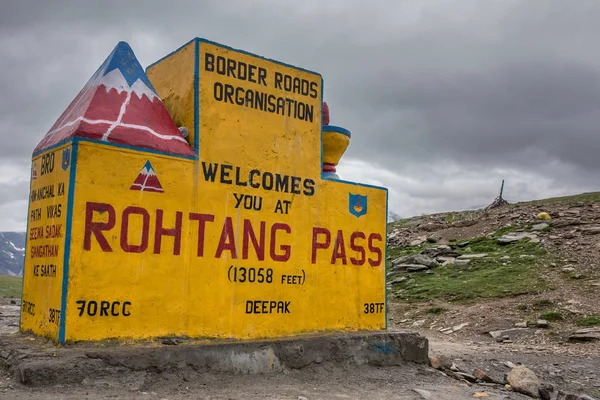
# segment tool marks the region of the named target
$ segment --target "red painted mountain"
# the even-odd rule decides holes
[[[134,190],[154,192],[164,192],[159,180],[150,162],[151,161],[147,161],[142,169],[139,173],[136,179],[130,188],[130,190]]]
[[[128,44],[120,41],[112,52],[40,142],[33,153],[37,153],[51,146],[73,137],[81,137],[143,149],[148,149],[176,155],[194,156],[194,152],[171,118]]]

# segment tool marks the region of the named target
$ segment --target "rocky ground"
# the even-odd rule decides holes
[[[390,330],[419,332],[430,340],[431,366],[409,365],[385,368],[332,365],[317,365],[280,374],[258,376],[203,373],[187,368],[163,372],[143,371],[108,380],[88,376],[79,385],[32,388],[16,382],[15,377],[5,371],[0,373],[0,398],[15,399],[255,399],[440,399],[444,400],[478,398],[501,399],[526,399],[536,395],[542,398],[579,400],[600,399],[600,194],[593,193],[573,197],[512,205],[492,210],[430,215],[396,222],[390,225],[388,257],[388,317]],[[0,304],[0,334],[14,335],[18,324],[18,299],[1,299]]]
[[[568,350],[512,344],[508,345],[484,340],[477,342],[465,340],[458,335],[459,331],[451,336],[432,332],[430,339],[431,366],[411,364],[389,367],[314,364],[301,369],[292,369],[273,374],[253,375],[207,373],[182,365],[167,371],[146,370],[126,371],[120,374],[87,376],[76,368],[63,373],[76,373],[83,377],[80,383],[71,385],[49,383],[45,386],[32,386],[20,384],[18,376],[0,369],[0,398],[23,400],[28,399],[170,399],[291,399],[295,400],[314,399],[430,399],[449,400],[479,398],[511,400],[532,398],[515,390],[520,388],[517,377],[509,375],[524,366],[534,374],[529,380],[521,379],[523,390],[532,387],[540,394],[540,389],[552,399],[590,400],[600,392],[600,359],[597,354],[587,354],[585,347],[575,347]],[[34,341],[52,355],[54,345],[43,340],[24,335],[20,339]],[[512,382],[512,387],[504,385],[505,378]],[[0,366],[4,352],[0,348]],[[8,335],[20,335],[16,333],[4,333]]]
[[[479,360],[479,367],[496,373],[496,377],[503,378],[504,361],[522,357],[542,380],[566,390],[584,391],[598,397],[600,393],[600,193],[591,193],[577,196],[517,204],[490,210],[440,214],[413,218],[393,223],[390,227],[388,257],[388,297],[390,301],[389,320],[391,328],[419,332],[434,341],[448,342],[473,349],[476,356],[462,360],[469,372]],[[501,355],[494,361],[476,358],[483,353]]]

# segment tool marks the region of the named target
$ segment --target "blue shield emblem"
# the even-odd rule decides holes
[[[357,217],[367,214],[367,196],[364,196],[356,194],[349,194],[349,212]]]
[[[66,148],[68,149],[64,149],[62,153],[62,161],[61,165],[63,169],[63,170],[67,170],[70,164],[70,148]]]

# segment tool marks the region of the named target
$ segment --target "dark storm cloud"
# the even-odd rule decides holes
[[[413,0],[378,2],[375,6],[357,0],[285,2],[270,0],[242,1],[70,1],[56,1],[16,1],[0,5],[0,142],[0,161],[25,165],[33,148],[119,40],[128,41],[145,66],[194,37],[199,36],[320,72],[325,78],[325,97],[331,108],[332,121],[353,131],[352,143],[344,159],[348,179],[354,178],[391,187],[391,206],[403,215],[476,205],[492,199],[502,178],[507,178],[507,188],[515,200],[596,189],[600,146],[600,57],[594,49],[600,33],[598,0],[567,2],[560,0]],[[21,176],[28,180],[28,167],[22,167]]]

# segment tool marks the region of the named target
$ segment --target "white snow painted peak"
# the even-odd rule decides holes
[[[118,68],[111,71],[107,74],[99,77],[96,85],[105,85],[107,92],[114,88],[119,94],[124,91],[128,93],[134,93],[141,99],[144,94],[151,100],[154,100],[154,98],[158,98],[157,94],[138,78],[130,87],[121,72]]]
[[[141,175],[148,176],[156,176],[156,174],[153,168],[149,162],[147,162],[144,166],[140,172]]]

